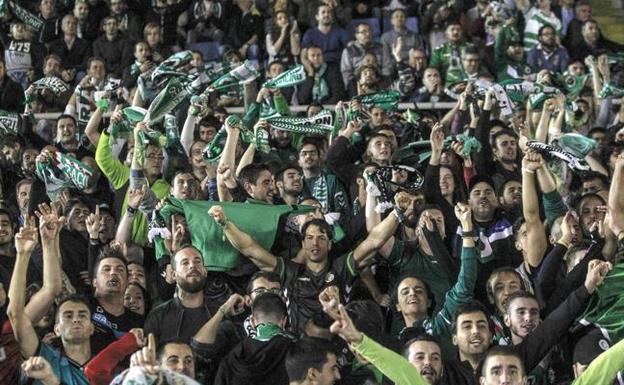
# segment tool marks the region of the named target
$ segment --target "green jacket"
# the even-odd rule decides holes
[[[382,346],[364,334],[362,342],[356,344],[352,344],[352,348],[363,357],[371,363],[385,375],[389,379],[397,385],[428,385],[428,382],[421,376],[419,371],[413,365],[400,355]]]
[[[461,57],[465,48],[469,46],[467,42],[462,42],[456,45],[451,44],[450,42],[447,42],[434,49],[431,55],[430,66],[439,70],[441,76],[444,77],[446,72],[451,70],[455,70],[462,67]]]
[[[109,144],[109,135],[103,132],[98,143],[95,155],[96,162],[115,190],[118,191],[125,187],[129,180],[130,174],[130,168],[113,156],[112,150]],[[138,212],[134,218],[132,232],[132,240],[141,247],[147,242],[148,222],[144,214]],[[171,185],[163,179],[159,179],[149,186],[159,200],[169,195]],[[127,206],[127,192],[123,200],[121,217]]]
[[[528,75],[533,72],[526,62],[525,56],[521,62],[517,62],[510,59],[507,54],[506,51],[508,44],[513,35],[517,35],[517,32],[509,26],[504,26],[496,36],[494,49],[495,53],[495,69],[497,82],[501,82],[505,80],[522,78],[524,75]]]

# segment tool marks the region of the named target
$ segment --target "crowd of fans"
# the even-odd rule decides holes
[[[0,280],[0,384],[113,384],[442,384],[624,384],[624,265],[620,265],[624,239],[624,47],[603,37],[586,0],[42,0],[0,1]],[[422,102],[449,102],[451,109],[417,109]]]

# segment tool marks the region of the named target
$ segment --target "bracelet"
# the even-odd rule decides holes
[[[399,208],[396,206],[395,205],[393,212],[398,221],[398,222],[402,224],[404,222],[405,218],[404,212]]]
[[[533,170],[531,170],[527,168],[522,168],[522,171],[525,172],[529,173],[530,174],[535,174],[535,171]]]
[[[128,205],[126,210],[129,215],[129,216],[133,216],[137,213],[137,209],[132,207]]]
[[[474,230],[468,231],[463,231],[462,229],[462,238],[467,237],[472,238],[476,238],[477,236],[475,231]]]

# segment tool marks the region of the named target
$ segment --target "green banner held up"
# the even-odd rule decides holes
[[[306,73],[303,65],[300,64],[280,74],[272,79],[267,80],[263,85],[263,87],[270,88],[279,88],[279,89],[291,87],[303,82],[306,78]]]

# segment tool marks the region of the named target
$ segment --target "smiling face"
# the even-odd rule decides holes
[[[142,290],[136,285],[129,285],[125,292],[124,297],[124,306],[130,310],[141,315],[145,315],[145,299]]]
[[[447,197],[451,196],[454,192],[455,188],[455,182],[452,171],[447,167],[440,167],[439,182],[442,196]]]
[[[443,365],[440,347],[435,342],[429,341],[416,341],[411,343],[408,349],[408,361],[414,366],[430,385],[435,385],[441,379],[443,372]]]
[[[275,185],[274,181],[273,176],[270,171],[266,170],[262,170],[259,175],[257,179],[255,184],[249,183],[245,183],[245,188],[249,195],[254,199],[266,202],[267,203],[272,203],[275,192]]]
[[[513,136],[505,134],[497,136],[495,143],[495,147],[493,152],[497,159],[505,163],[511,163],[515,162],[517,154],[517,140]]]
[[[409,277],[402,280],[397,287],[397,303],[396,308],[404,317],[409,316],[416,319],[419,319],[426,316],[430,301],[427,294],[427,290],[425,284],[420,279],[413,277]]]
[[[64,145],[77,143],[76,137],[77,129],[74,119],[67,117],[66,118],[62,118],[57,121],[57,140]]]
[[[331,7],[324,5],[322,5],[318,7],[317,13],[315,17],[317,22],[319,26],[328,26],[332,24],[333,22],[333,15],[332,8],[329,8]]]
[[[480,222],[486,222],[491,220],[498,205],[496,195],[493,188],[489,183],[483,182],[478,182],[469,193],[469,203],[473,212],[475,219]]]
[[[504,322],[510,329],[515,342],[521,340],[534,330],[541,322],[539,311],[539,306],[536,300],[531,298],[518,297],[520,298],[515,298],[507,305],[507,312],[504,317]]]
[[[522,289],[522,283],[519,276],[517,274],[509,272],[501,272],[494,275],[488,280],[488,291],[490,303],[494,304],[500,315],[505,314],[505,307],[507,298],[512,294]]]
[[[502,202],[501,203],[507,207],[518,206],[522,203],[522,186],[521,182],[517,181],[511,181],[506,183],[501,197]]]
[[[127,268],[128,270],[128,283],[136,283],[146,289],[146,280],[145,269],[142,264],[134,263],[130,263]]]
[[[0,217],[0,247],[13,242],[14,232],[14,228],[8,215],[1,212]]]
[[[471,313],[464,313],[459,315],[456,322],[457,326],[456,334],[453,335],[453,344],[457,346],[460,353],[460,357],[476,356],[484,354],[489,347],[492,339],[492,335],[489,326],[487,317],[482,311],[476,311]]]
[[[303,188],[303,184],[302,177],[301,173],[295,168],[285,170],[282,177],[282,180],[276,183],[278,187],[286,194],[292,195],[296,195],[300,194]]]

